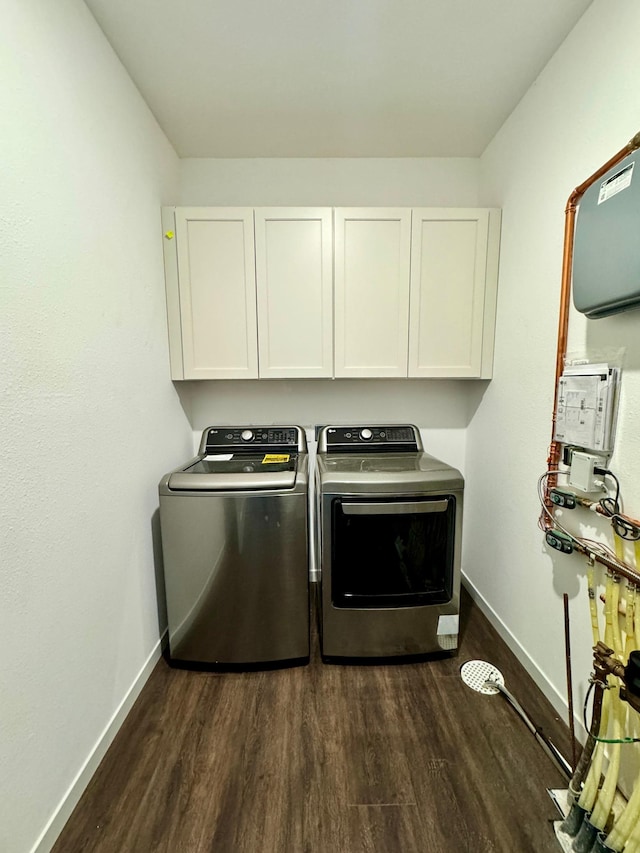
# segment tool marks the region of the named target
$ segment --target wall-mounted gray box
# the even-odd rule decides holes
[[[575,308],[593,320],[633,308],[640,308],[640,161],[640,150],[628,156],[586,191],[580,202],[575,226],[573,268],[573,297]]]

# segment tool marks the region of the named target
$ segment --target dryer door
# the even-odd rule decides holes
[[[455,495],[443,495],[389,499],[361,499],[342,497],[335,498],[332,504],[332,546],[331,575],[332,604],[339,608],[370,608],[414,606],[447,603],[452,597],[454,571],[456,501]]]

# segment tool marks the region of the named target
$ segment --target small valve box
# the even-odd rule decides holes
[[[576,451],[572,453],[568,481],[569,485],[584,492],[588,492],[602,491],[604,482],[595,475],[595,467],[604,467],[604,458],[585,452]]]
[[[572,553],[574,549],[571,537],[558,529],[548,530],[545,537],[547,544],[556,550],[568,554]]]

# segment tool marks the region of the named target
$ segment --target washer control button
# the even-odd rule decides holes
[[[372,431],[368,428],[365,428],[360,431],[360,438],[365,441],[370,441],[373,435]]]
[[[247,442],[252,440],[253,438],[253,433],[252,431],[247,429],[247,430],[242,431],[241,436],[242,441]]]

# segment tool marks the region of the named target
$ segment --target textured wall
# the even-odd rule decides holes
[[[81,0],[8,0],[4,4],[0,40],[6,82],[0,89],[0,219],[3,234],[0,255],[0,450],[1,488],[0,633],[0,849],[5,853],[26,853],[38,838],[159,640],[152,528],[159,476],[191,451],[191,432],[169,379],[160,230],[160,206],[175,197],[176,156]]]
[[[640,7],[632,0],[610,3],[600,0],[592,5],[486,151],[482,159],[481,201],[503,207],[503,221],[494,377],[470,425],[467,450],[468,493],[466,539],[475,557],[466,563],[466,573],[560,709],[565,698],[562,593],[570,593],[576,678],[580,680],[576,697],[581,706],[591,659],[584,558],[562,556],[546,548],[538,528],[537,478],[545,469],[550,439],[565,205],[570,192],[619,150],[640,128],[640,91],[637,85],[637,34],[640,30]],[[617,444],[611,465],[620,477],[627,513],[640,514],[640,436],[636,427],[640,400],[640,311],[602,320],[588,321],[571,309],[569,352],[594,356],[610,347],[627,348]],[[584,533],[596,534],[596,529],[584,527]]]

